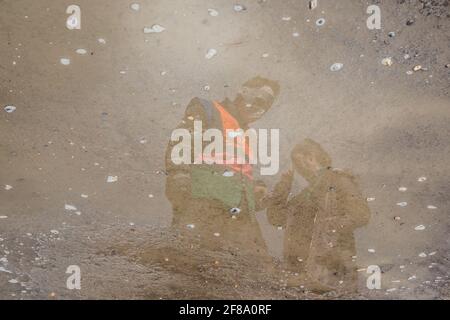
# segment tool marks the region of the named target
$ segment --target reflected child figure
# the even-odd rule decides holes
[[[293,274],[287,285],[294,286],[304,285],[307,289],[315,291],[327,291],[342,288],[346,290],[355,290],[357,283],[356,267],[353,262],[353,258],[356,254],[354,230],[368,223],[370,214],[366,201],[362,196],[355,178],[350,173],[331,168],[332,160],[319,144],[309,139],[294,147],[291,156],[294,170],[308,182],[308,187],[290,199],[289,195],[292,189],[293,175],[292,171],[283,174],[281,181],[276,185],[268,207],[268,217],[271,224],[286,228],[284,243],[284,259],[288,270]]]

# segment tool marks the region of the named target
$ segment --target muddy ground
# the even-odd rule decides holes
[[[318,7],[310,11],[307,0],[242,0],[243,10],[236,12],[233,0],[139,1],[139,11],[131,8],[132,1],[0,0],[0,299],[169,299],[173,298],[356,299],[449,299],[450,122],[450,35],[449,4],[447,0],[359,1],[318,0]],[[263,263],[244,247],[240,251],[199,249],[198,239],[187,241],[171,228],[172,206],[166,196],[165,152],[171,133],[183,117],[187,104],[195,97],[220,100],[234,97],[243,82],[258,75],[278,81],[281,91],[273,107],[254,127],[280,129],[280,173],[262,178],[271,190],[284,172],[291,168],[290,150],[305,138],[314,139],[330,156],[334,167],[351,171],[370,210],[370,222],[354,231],[357,290],[347,290],[345,282],[339,290],[312,293],[307,284],[290,287],[283,259],[283,229],[269,225],[265,209],[256,214],[271,257]],[[81,7],[81,30],[66,29],[66,8],[73,3]],[[366,25],[368,5],[380,5],[382,29],[370,31]],[[82,271],[81,290],[68,290],[66,269],[77,264]],[[366,284],[370,264],[381,267],[381,290],[369,290]],[[294,183],[297,194],[307,187],[307,182],[297,174]],[[158,33],[143,33],[144,28],[157,24],[166,29]],[[211,47],[218,52],[211,60],[204,57]],[[334,72],[329,69],[335,63],[342,63],[343,69]],[[116,182],[107,182],[109,176],[118,178]],[[324,25],[315,24],[322,17]]]

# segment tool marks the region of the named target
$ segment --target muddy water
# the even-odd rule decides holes
[[[376,31],[366,29],[366,6],[360,1],[319,1],[319,8],[309,11],[306,1],[246,1],[246,11],[235,12],[230,4],[207,1],[140,2],[140,10],[130,9],[131,1],[79,1],[82,23],[81,30],[68,30],[65,25],[69,2],[0,0],[0,297],[20,299],[115,298],[275,298],[280,299],[321,298],[448,298],[448,294],[449,122],[448,69],[448,7],[428,4],[424,9],[420,1],[381,5],[384,29]],[[275,176],[259,176],[259,166],[254,166],[252,180],[240,171],[230,177],[223,166],[173,167],[168,156],[172,131],[202,114],[187,114],[196,98],[221,102],[242,127],[280,129],[280,169]],[[277,83],[280,90],[268,111],[257,120],[244,121],[236,110],[242,103],[242,84],[258,75]],[[74,264],[81,268],[81,290],[68,290],[66,269]],[[381,272],[381,289],[367,288],[368,266],[378,266]],[[162,32],[145,34],[143,30],[157,24],[166,28]],[[390,56],[395,63],[389,67],[380,62]],[[338,71],[329,70],[337,62],[344,66]],[[8,104],[17,107],[12,113],[3,110]],[[212,48],[217,54],[209,59],[204,58]],[[407,75],[417,64],[424,69]],[[314,22],[323,17],[326,23],[319,27]],[[207,10],[212,8],[220,14],[212,17]],[[241,209],[237,215],[229,211],[235,207]],[[209,127],[220,128],[220,120]]]

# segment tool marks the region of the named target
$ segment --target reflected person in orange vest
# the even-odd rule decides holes
[[[199,246],[215,250],[230,248],[248,251],[258,255],[266,255],[266,247],[255,214],[265,193],[265,187],[263,183],[255,181],[251,164],[187,164],[175,165],[171,158],[172,150],[177,143],[171,141],[167,147],[166,156],[166,170],[167,174],[166,189],[166,195],[173,207],[173,217],[172,226],[184,236],[191,239],[195,239]],[[279,85],[274,81],[257,77],[246,82],[237,96],[233,101],[226,99],[221,102],[204,100],[199,98],[192,99],[187,108],[183,119],[177,128],[187,129],[193,136],[194,130],[194,121],[201,121],[203,132],[208,129],[220,129],[224,134],[227,129],[240,129],[247,130],[252,122],[256,121],[267,112],[274,102],[280,91]],[[247,157],[251,151],[244,141],[244,145],[236,145],[237,148],[243,148]],[[194,147],[192,147],[192,157],[196,157],[193,153]]]

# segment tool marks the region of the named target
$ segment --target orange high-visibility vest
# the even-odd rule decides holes
[[[253,178],[252,166],[249,164],[237,164],[238,157],[236,156],[239,154],[244,154],[247,159],[251,159],[253,155],[252,151],[250,147],[247,143],[245,139],[233,139],[232,145],[233,149],[239,150],[232,160],[233,163],[226,163],[227,157],[226,149],[225,148],[224,153],[220,154],[217,153],[216,156],[221,156],[224,161],[226,166],[236,173],[240,173],[244,175],[248,178],[252,180]],[[222,131],[225,138],[228,130],[234,130],[232,131],[240,130],[241,128],[238,122],[219,102],[213,101],[214,106],[217,110],[221,117],[222,127]],[[224,140],[228,143],[227,139]]]

